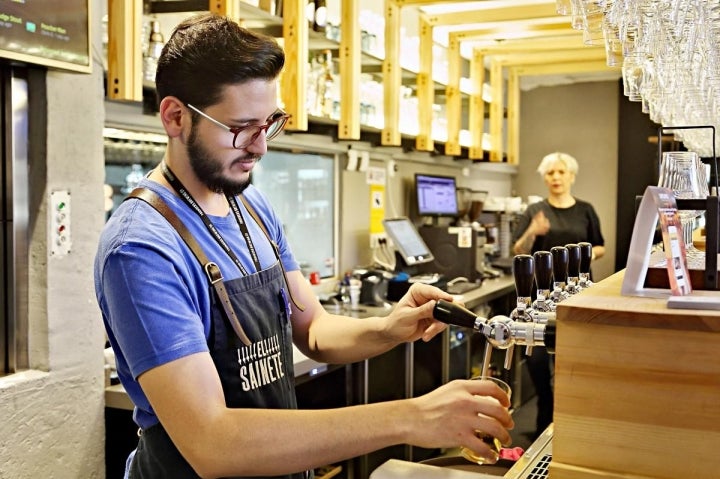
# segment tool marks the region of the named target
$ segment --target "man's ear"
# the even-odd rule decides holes
[[[159,115],[165,130],[170,138],[175,138],[182,135],[185,123],[189,124],[191,120],[189,113],[183,103],[177,97],[169,96],[162,99],[159,106]]]

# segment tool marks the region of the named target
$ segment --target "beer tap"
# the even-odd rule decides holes
[[[524,321],[528,322],[533,320],[530,315],[532,310],[532,293],[534,277],[534,260],[532,255],[521,254],[514,257],[512,267],[515,283],[516,292],[517,296],[516,301],[516,307],[510,314],[511,319],[518,321]]]
[[[569,295],[573,295],[579,293],[582,289],[579,284],[579,277],[581,257],[581,249],[578,244],[571,243],[565,245],[568,251],[567,281],[565,289]]]
[[[550,251],[553,259],[553,290],[551,294],[552,301],[556,304],[566,299],[570,296],[566,290],[566,284],[568,267],[569,255],[568,249],[563,246],[555,246],[557,247],[552,247]]]
[[[509,317],[500,315],[489,318],[476,315],[471,311],[455,303],[443,300],[438,300],[433,310],[433,317],[438,320],[450,324],[470,328],[484,335],[486,340],[482,370],[482,376],[487,377],[493,347],[506,350],[505,369],[510,369],[513,349],[514,345],[527,346],[545,346],[550,353],[554,353],[556,328],[555,319],[550,319],[545,323],[515,321]]]
[[[537,311],[550,312],[555,310],[555,304],[551,298],[551,293],[553,286],[553,259],[552,254],[548,251],[538,251],[533,254],[535,266],[534,276],[537,289],[536,294],[536,298],[532,305],[533,309]]]
[[[513,259],[513,271],[515,282],[517,296],[516,307],[510,314],[510,318],[515,321],[545,323],[549,319],[555,316],[553,312],[545,311],[533,308],[532,297],[531,298],[535,277],[535,263],[534,256],[521,254],[523,255],[516,255]]]
[[[590,287],[593,283],[590,277],[590,270],[592,258],[592,244],[588,242],[579,242],[578,245],[580,249],[580,257],[579,284],[583,289]]]

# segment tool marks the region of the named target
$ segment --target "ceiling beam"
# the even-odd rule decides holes
[[[456,35],[460,41],[507,41],[530,38],[543,37],[563,37],[568,36],[582,39],[582,32],[572,28],[567,18],[558,17],[556,18],[545,18],[534,21],[519,21],[497,22],[485,24],[479,26],[463,25],[464,29],[455,29],[436,27],[441,34],[445,29],[450,34]]]
[[[538,65],[556,63],[598,60],[605,60],[606,56],[604,49],[593,48],[595,49],[581,50],[549,51],[543,52],[516,54],[503,54],[495,55],[491,58],[506,67],[525,65]]]
[[[584,44],[582,40],[582,35],[568,36],[550,38],[528,39],[518,39],[514,40],[482,42],[466,41],[465,43],[472,46],[473,51],[486,55],[491,55],[501,53],[511,53],[515,52],[522,53],[545,51],[572,50],[577,49],[604,48],[602,47],[591,47]],[[449,35],[450,40],[460,41],[454,32]]]
[[[487,2],[487,7],[477,7],[471,10],[455,11],[444,13],[436,13],[426,12],[428,22],[433,26],[443,26],[486,23],[536,19],[546,17],[561,17],[568,25],[571,21],[566,17],[562,17],[557,13],[555,0],[546,2],[548,3],[528,5],[515,5],[508,2],[502,6],[498,6],[498,2]]]
[[[617,67],[609,67],[604,60],[589,60],[583,61],[541,64],[531,65],[522,65],[510,67],[520,76],[532,76],[583,73],[608,72],[615,72],[619,78],[621,75],[621,69]]]
[[[396,5],[400,7],[411,6],[421,7],[425,6],[429,6],[448,5],[461,4],[467,2],[472,2],[477,3],[477,0],[392,0]]]

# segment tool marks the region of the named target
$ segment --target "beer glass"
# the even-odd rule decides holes
[[[476,430],[476,436],[485,442],[493,451],[495,453],[496,459],[499,458],[500,450],[502,446],[501,442],[496,438],[479,430]],[[474,463],[481,465],[487,463],[493,463],[497,461],[490,462],[485,458],[476,454],[472,451],[466,448],[461,448],[461,456]],[[498,378],[477,376],[471,379],[477,380],[490,381],[494,383],[507,394],[509,400],[511,396],[511,389],[509,385]]]

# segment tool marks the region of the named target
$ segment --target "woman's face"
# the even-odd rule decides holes
[[[551,195],[556,195],[570,193],[571,187],[575,179],[575,175],[569,171],[563,161],[558,160],[551,164],[550,167],[543,177]]]

